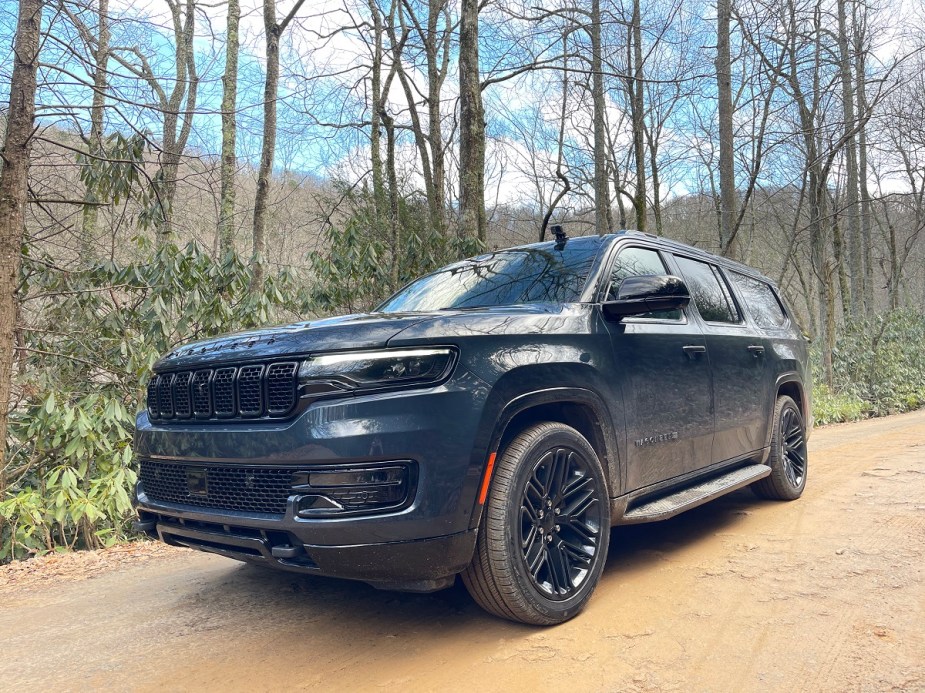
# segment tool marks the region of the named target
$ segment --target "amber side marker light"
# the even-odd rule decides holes
[[[484,505],[486,499],[492,473],[496,457],[497,452],[492,452],[489,456],[484,477],[480,491],[479,498],[479,504]]]

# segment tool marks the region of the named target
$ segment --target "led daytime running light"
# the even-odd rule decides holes
[[[351,352],[335,354],[324,354],[312,357],[310,361],[314,365],[322,366],[335,365],[359,361],[408,358],[449,355],[452,351],[447,348],[429,348],[425,349],[388,350],[369,352]]]

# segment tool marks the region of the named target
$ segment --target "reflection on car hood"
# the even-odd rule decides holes
[[[573,303],[538,303],[506,306],[445,310],[425,315],[427,319],[411,324],[389,341],[389,346],[400,346],[431,341],[436,342],[445,340],[449,343],[455,343],[457,339],[484,336],[517,335],[527,337],[531,335],[568,334],[583,334],[588,331],[587,322],[590,318],[590,308],[587,304]]]
[[[257,360],[279,356],[288,357],[316,352],[383,347],[391,337],[410,326],[435,315],[418,313],[379,313],[349,315],[231,334],[184,344],[165,355],[153,366],[156,371],[195,367],[221,363]]]

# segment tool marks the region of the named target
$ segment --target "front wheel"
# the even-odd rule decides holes
[[[805,425],[799,408],[792,398],[784,395],[777,399],[772,422],[771,450],[767,464],[771,467],[772,473],[751,486],[758,497],[775,500],[795,500],[801,496],[805,487],[808,468],[808,455]]]
[[[467,590],[484,609],[502,618],[534,625],[553,625],[570,619],[582,610],[596,587],[605,563],[609,542],[610,516],[606,479],[600,462],[592,447],[578,431],[563,424],[548,422],[532,426],[519,433],[500,454],[483,514],[473,561],[462,575]]]

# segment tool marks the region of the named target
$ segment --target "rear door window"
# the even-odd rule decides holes
[[[730,270],[728,275],[733,285],[744,302],[746,309],[759,327],[766,328],[776,328],[783,327],[788,320],[771,286],[762,281]]]
[[[731,323],[740,323],[741,319],[734,301],[724,280],[715,266],[708,263],[681,256],[675,256],[691,294],[692,299],[704,320],[708,322]]]

